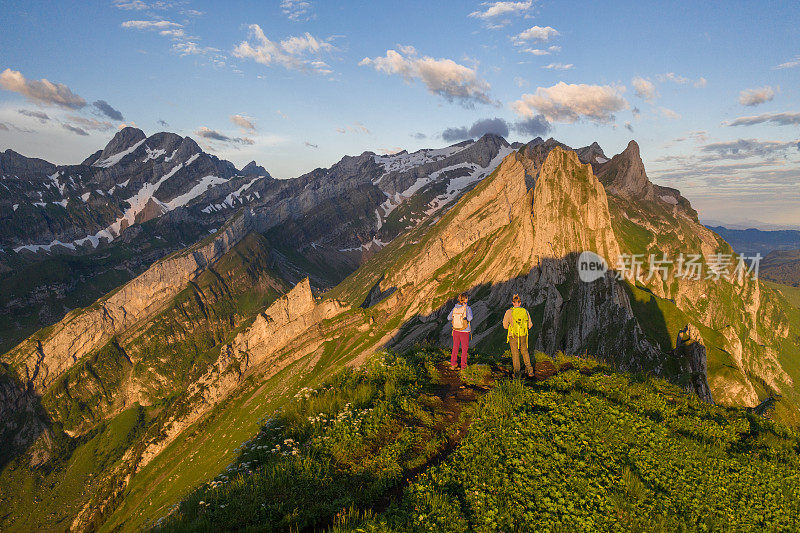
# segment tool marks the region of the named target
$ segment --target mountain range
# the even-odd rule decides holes
[[[3,337],[8,339],[0,370],[0,502],[13,511],[0,517],[3,529],[138,529],[163,516],[193,488],[217,476],[235,457],[236,448],[258,432],[262,422],[304,387],[315,386],[343,367],[357,367],[379,349],[403,350],[418,344],[445,345],[451,333],[446,317],[457,293],[468,292],[473,310],[472,343],[477,351],[502,353],[506,346],[501,320],[512,294],[520,293],[533,318],[530,346],[544,353],[591,354],[619,370],[663,377],[705,400],[732,407],[754,407],[769,397],[776,400],[773,417],[788,424],[800,423],[800,397],[793,383],[800,378],[800,310],[780,291],[735,270],[689,278],[646,261],[695,254],[709,262],[734,251],[720,235],[699,223],[697,213],[679,191],[650,182],[635,141],[610,159],[596,143],[576,150],[553,139],[511,145],[493,134],[440,149],[383,155],[366,152],[291,180],[276,180],[254,162],[241,170],[201,151],[192,140],[165,133],[149,136],[128,127],[80,166],[60,167],[5,151],[1,160],[0,218],[11,221],[2,236],[2,282],[17,291],[4,301]],[[581,281],[578,258],[587,251],[605,258],[610,269],[592,282]],[[629,273],[619,258],[643,257],[643,269]],[[80,265],[82,281],[58,268],[63,264]]]

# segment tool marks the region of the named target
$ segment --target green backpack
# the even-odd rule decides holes
[[[511,309],[512,313],[512,319],[508,329],[508,337],[509,343],[511,336],[520,337],[527,336],[528,332],[528,314],[525,308],[521,307],[514,307]]]

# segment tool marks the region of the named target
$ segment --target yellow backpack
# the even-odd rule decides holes
[[[507,339],[510,343],[510,337],[522,337],[528,335],[528,314],[525,308],[521,307],[514,307],[511,309],[512,313],[512,319],[508,329],[508,335]]]

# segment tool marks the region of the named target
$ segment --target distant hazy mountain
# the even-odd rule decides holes
[[[765,231],[796,230],[800,231],[800,225],[792,224],[776,224],[761,222],[762,221],[748,219],[735,221],[724,221],[702,217],[701,222],[707,226],[721,226],[726,228],[740,230],[751,229],[757,229]]]
[[[800,248],[800,231],[794,230],[763,230],[751,228],[747,229],[733,229],[721,226],[707,226],[712,230],[716,232],[728,242],[737,253],[748,255],[759,253],[764,256],[775,250],[790,250]]]

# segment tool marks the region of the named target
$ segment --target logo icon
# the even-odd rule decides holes
[[[608,270],[608,266],[603,257],[591,251],[583,251],[578,258],[577,266],[580,279],[584,282],[591,282],[603,277]]]

